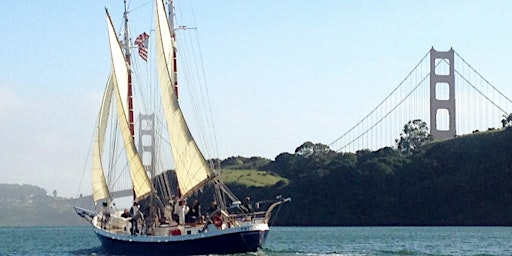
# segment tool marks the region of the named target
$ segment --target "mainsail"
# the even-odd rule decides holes
[[[176,79],[173,69],[173,50],[175,46],[174,40],[171,35],[171,28],[169,27],[167,15],[162,1],[156,1],[156,54],[158,70],[158,74],[162,96],[162,102],[169,133],[171,144],[172,153],[175,161],[175,170],[177,177],[181,196],[185,197],[193,193],[215,176],[199,149],[190,132],[178,103],[178,99],[174,90],[174,86]]]
[[[112,62],[113,66],[113,76],[114,93],[116,97],[117,113],[118,121],[125,148],[127,158],[136,199],[140,199],[152,191],[152,185],[142,163],[140,156],[137,152],[132,135],[130,131],[127,116],[128,112],[127,99],[128,74],[129,70],[120,44],[112,22],[107,11],[107,17],[109,38]]]

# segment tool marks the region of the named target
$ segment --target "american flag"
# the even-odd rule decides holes
[[[149,35],[145,32],[141,34],[136,38],[135,43],[138,47],[138,50],[139,54],[143,60],[147,61],[148,47],[148,43]]]

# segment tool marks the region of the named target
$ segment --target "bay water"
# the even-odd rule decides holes
[[[293,255],[297,256],[334,255],[452,255],[512,255],[512,227],[272,227],[263,251],[246,255],[256,255],[283,256]],[[0,229],[0,255],[107,255],[101,250],[101,245],[91,227],[4,227]]]

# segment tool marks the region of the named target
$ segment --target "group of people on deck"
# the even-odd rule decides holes
[[[204,215],[201,214],[201,206],[198,200],[193,200],[192,206],[188,206],[186,200],[178,200],[176,197],[172,205],[172,219],[181,225],[186,224],[194,224],[201,223],[205,221],[205,217]],[[137,202],[135,201],[130,209],[125,209],[121,216],[122,217],[129,220],[131,224],[130,232],[133,236],[139,233],[138,224],[138,220],[143,218],[142,213]],[[243,213],[252,213],[253,211],[252,205],[250,199],[250,197],[246,197],[240,208]],[[220,215],[216,201],[213,201],[207,210],[207,213],[206,217],[209,217],[213,219],[215,214]]]
[[[142,214],[140,210],[137,202],[135,201],[131,207],[130,210],[126,209],[124,211],[121,215],[121,217],[126,218],[130,218],[131,227],[130,230],[131,235],[135,235],[139,233],[137,221],[141,218],[142,218]]]
[[[201,210],[201,206],[198,200],[194,200],[191,207],[188,206],[186,200],[175,201],[178,202],[174,204],[173,213],[173,217],[171,217],[179,223],[177,224],[191,224],[200,223],[205,221],[205,217],[211,217],[217,211],[218,207],[217,203],[214,199],[210,205],[206,212],[206,216],[202,215]],[[250,197],[246,197],[240,208],[241,212],[246,213],[252,213],[253,209]]]
[[[192,207],[188,206],[186,201],[184,200],[180,200],[177,205],[175,205],[173,213],[174,215],[174,219],[177,220],[178,224],[193,223],[201,222],[202,221],[201,208],[200,204],[198,200],[194,200]]]

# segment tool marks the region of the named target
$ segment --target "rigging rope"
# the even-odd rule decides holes
[[[399,85],[394,88],[391,93],[388,94],[375,108],[360,121],[336,140],[328,145],[329,147],[340,140],[344,137],[351,132],[362,123],[371,115],[385,103],[407,80],[420,65],[429,55],[430,51],[428,51],[422,58],[418,63],[408,74],[399,84]],[[351,142],[343,146],[341,149],[337,150],[338,151],[342,150],[344,148],[354,141],[353,139]],[[358,136],[356,139],[361,137],[362,136]]]
[[[505,95],[494,86],[486,79],[477,71],[456,52],[454,53],[474,72],[484,81],[503,97],[510,103],[512,103],[512,101]]]

